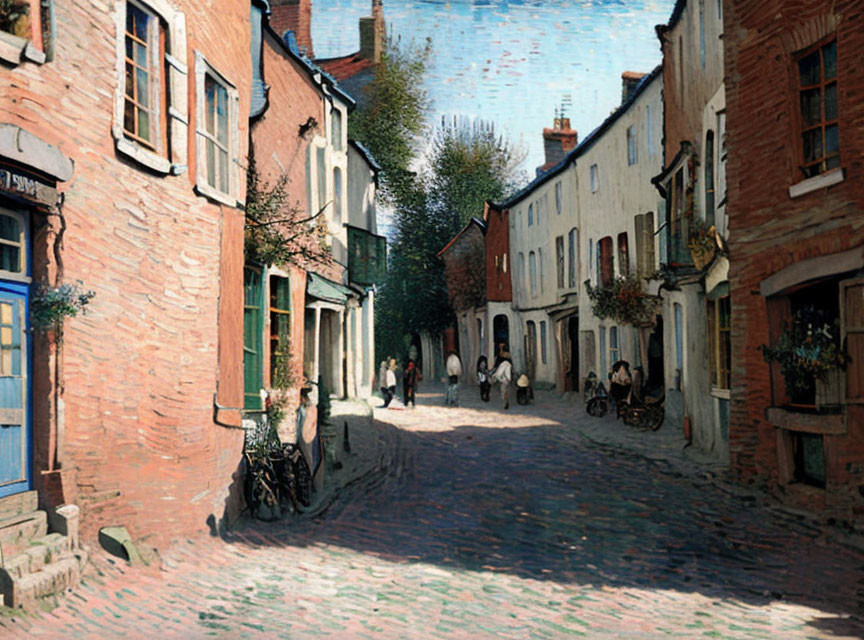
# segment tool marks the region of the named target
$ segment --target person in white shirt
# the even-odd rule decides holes
[[[458,406],[458,386],[459,378],[462,374],[462,368],[460,358],[455,352],[451,352],[446,361],[446,370],[448,377],[448,387],[445,396],[445,405],[451,405]]]
[[[384,408],[388,407],[393,399],[396,389],[396,379],[395,372],[396,362],[395,358],[390,360],[390,362],[385,374],[386,391]]]
[[[504,410],[509,409],[509,398],[510,386],[512,379],[512,362],[508,351],[502,351],[500,355],[500,361],[492,374],[492,379],[500,385],[500,391]]]

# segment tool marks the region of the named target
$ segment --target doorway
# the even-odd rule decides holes
[[[498,314],[493,319],[493,353],[496,358],[502,350],[510,351],[509,321],[506,315],[502,314]]]
[[[32,457],[31,380],[31,364],[32,348],[28,322],[30,283],[29,246],[29,214],[0,208],[0,497],[32,489],[31,461]]]
[[[525,336],[525,342],[526,366],[528,378],[533,382],[535,380],[536,368],[537,346],[537,336],[536,323],[533,321],[526,321],[527,332]]]
[[[569,391],[579,390],[579,355],[578,332],[578,316],[575,315],[568,318],[567,323],[567,334],[569,346],[569,371],[565,372],[566,377],[565,382],[565,388]]]
[[[648,390],[655,390],[662,389],[665,383],[664,362],[663,323],[663,319],[661,315],[657,315],[654,328],[649,337],[648,343],[647,356],[648,361],[647,386]]]

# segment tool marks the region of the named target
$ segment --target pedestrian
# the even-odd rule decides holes
[[[382,398],[386,399],[387,393],[386,376],[388,365],[388,359],[386,358],[381,361],[377,376],[379,388],[381,392]]]
[[[505,350],[500,353],[500,361],[498,365],[492,373],[493,380],[500,385],[500,391],[504,410],[509,409],[509,398],[510,386],[512,379],[512,363],[509,352]]]
[[[477,366],[477,378],[480,389],[481,401],[488,402],[490,397],[491,381],[488,365],[488,361],[485,355],[481,355],[478,359]]]
[[[448,377],[448,386],[445,398],[445,405],[453,405],[458,407],[458,388],[459,378],[462,374],[462,366],[459,357],[455,352],[451,352],[448,357],[446,363],[446,370]]]
[[[390,362],[385,374],[385,382],[386,384],[384,408],[388,408],[395,395],[396,389],[396,378],[395,374],[396,362],[395,358],[391,358]]]
[[[403,379],[405,393],[404,394],[404,403],[407,408],[409,401],[413,408],[415,405],[415,397],[416,389],[420,375],[419,371],[413,359],[409,359]]]

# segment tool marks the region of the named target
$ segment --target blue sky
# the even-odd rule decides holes
[[[654,26],[668,21],[675,0],[415,0],[383,0],[389,32],[420,46],[428,35],[433,41],[433,57],[426,87],[433,102],[431,116],[435,122],[443,115],[479,117],[493,122],[512,141],[522,146],[528,154],[523,167],[532,177],[536,166],[543,163],[542,128],[551,126],[556,108],[566,101],[566,113],[582,139],[620,103],[622,71],[629,70],[649,72],[662,60]],[[313,0],[312,34],[316,57],[332,57],[357,51],[359,40],[357,24],[359,17],[370,14],[371,0]]]

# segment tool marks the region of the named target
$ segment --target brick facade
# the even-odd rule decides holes
[[[724,5],[728,118],[728,194],[731,298],[734,310],[730,448],[732,470],[740,479],[775,487],[788,501],[845,519],[864,513],[864,420],[858,404],[843,406],[843,425],[837,432],[824,434],[825,489],[819,489],[792,482],[786,442],[794,430],[824,432],[831,420],[823,415],[810,427],[798,425],[801,416],[793,412],[784,426],[774,417],[769,421],[768,407],[784,403],[783,392],[775,386],[772,394],[771,371],[758,348],[770,341],[766,278],[786,279],[786,293],[818,275],[818,257],[829,256],[826,262],[841,264],[843,252],[864,246],[864,162],[859,151],[864,147],[864,105],[860,98],[864,85],[861,62],[864,51],[864,3],[859,0],[831,4],[810,0],[796,4],[794,10],[779,0],[754,3],[743,0],[727,0]],[[798,52],[836,35],[840,157],[843,181],[793,198],[789,187],[804,185],[801,169],[801,122],[798,86]],[[858,374],[862,365],[852,358],[846,375]],[[795,276],[796,263],[805,269]]]
[[[53,59],[41,65],[27,62],[0,71],[0,119],[55,145],[76,164],[73,179],[59,185],[65,196],[62,212],[67,226],[62,244],[63,278],[97,292],[86,315],[68,321],[58,364],[55,346],[43,334],[34,335],[34,481],[44,508],[74,500],[82,509],[82,536],[91,540],[102,525],[126,525],[133,537],[158,545],[180,535],[206,530],[208,517],[229,519],[239,510],[236,469],[242,453],[243,433],[213,424],[213,399],[235,407],[242,403],[242,211],[195,194],[195,51],[199,51],[239,91],[239,114],[249,113],[249,4],[240,0],[221,0],[217,5],[199,0],[181,0],[174,5],[186,15],[187,59],[177,61],[188,69],[189,133],[187,141],[171,140],[174,146],[188,146],[189,168],[178,167],[175,175],[158,175],[117,151],[112,133],[117,62],[115,16],[122,3],[54,2],[58,27]],[[57,267],[52,250],[59,226],[58,217],[32,213],[34,281],[53,280]],[[239,159],[246,157],[247,120],[239,117]],[[243,197],[246,182],[240,170],[239,199]]]

